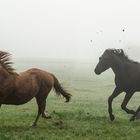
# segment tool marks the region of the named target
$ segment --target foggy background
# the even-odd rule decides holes
[[[139,6],[140,4],[139,0],[99,0],[23,0],[25,1],[17,0],[0,0],[0,50],[2,50],[10,52],[14,58],[35,58],[77,60],[83,60],[93,61],[97,59],[102,53],[106,48],[123,48],[130,58],[136,60],[140,60],[140,10]]]

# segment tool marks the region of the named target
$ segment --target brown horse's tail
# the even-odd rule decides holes
[[[57,79],[54,75],[52,75],[54,79],[54,88],[57,95],[62,95],[66,98],[66,102],[69,102],[71,98],[72,95],[65,90],[63,88]]]

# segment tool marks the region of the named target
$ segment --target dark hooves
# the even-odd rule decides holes
[[[71,100],[71,96],[73,95],[68,96],[70,97],[66,97],[66,102],[65,100],[66,103],[70,101]]]
[[[113,121],[114,121],[115,117],[114,115],[110,115],[110,120]]]
[[[66,100],[65,103],[68,103],[69,101],[70,100]]]
[[[134,121],[135,119],[135,117],[133,115],[130,119],[130,121]]]
[[[33,123],[31,126],[33,128],[35,128],[37,125]]]

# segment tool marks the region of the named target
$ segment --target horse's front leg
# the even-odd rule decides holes
[[[41,114],[41,112],[39,110],[36,118],[33,124],[32,123],[32,127],[35,127],[37,124],[37,122]]]
[[[126,107],[128,103],[132,96],[133,96],[134,92],[126,92],[126,94],[123,101],[121,105],[121,108],[127,112],[129,114],[134,114],[136,112],[133,110],[131,110]]]
[[[130,121],[134,121],[137,117],[139,118],[139,116],[138,116],[140,111],[140,106],[139,106],[134,114],[130,119]]]
[[[115,118],[113,114],[112,113],[112,103],[113,99],[119,95],[122,91],[118,88],[116,87],[113,92],[112,94],[108,99],[108,110],[110,118],[110,119],[112,122]]]

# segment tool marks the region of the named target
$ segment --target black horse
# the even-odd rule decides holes
[[[109,115],[112,122],[115,118],[112,112],[112,103],[113,99],[123,92],[126,92],[126,94],[123,101],[121,105],[121,108],[127,112],[129,114],[133,114],[132,118],[130,119],[131,121],[135,119],[140,110],[140,106],[135,113],[135,111],[133,110],[131,110],[126,107],[129,101],[132,96],[136,91],[140,91],[140,63],[131,60],[127,57],[122,49],[106,49],[102,56],[99,58],[99,62],[96,67],[95,69],[95,73],[98,75],[110,68],[112,69],[115,75],[115,84],[116,86],[112,94],[108,99],[108,107]]]

